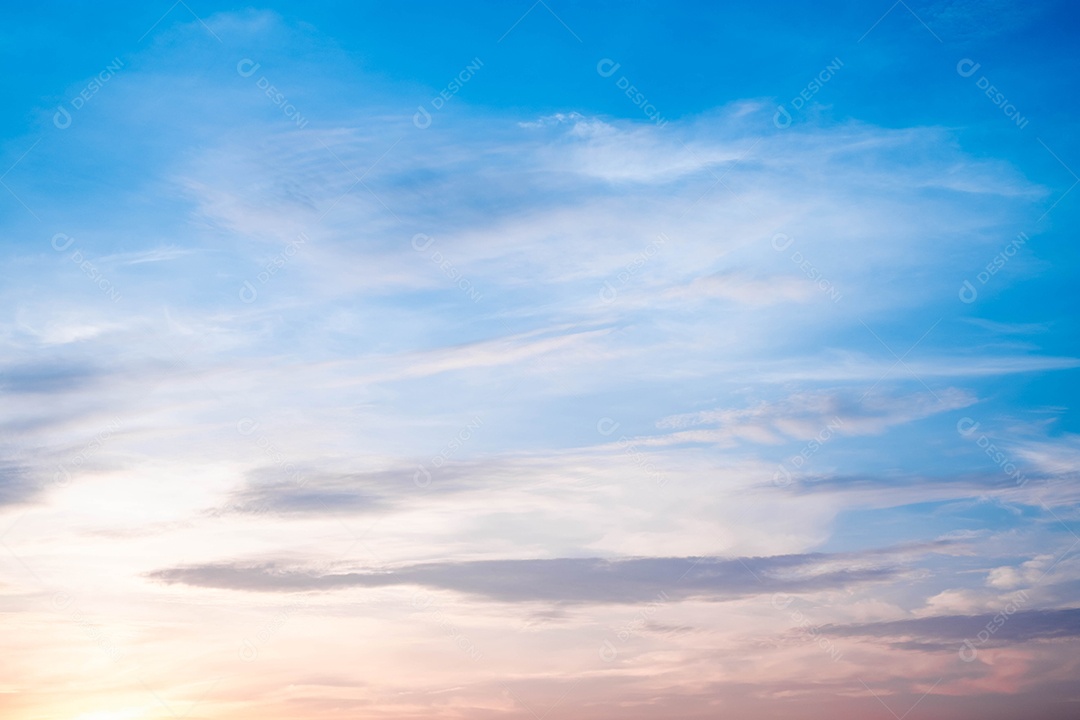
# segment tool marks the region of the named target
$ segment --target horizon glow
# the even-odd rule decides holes
[[[1058,719],[1080,716],[1080,456],[1077,207],[1077,11],[1068,3],[938,1],[816,4],[488,2],[203,4],[7,5],[0,165],[0,425],[0,717],[13,720],[673,719]]]

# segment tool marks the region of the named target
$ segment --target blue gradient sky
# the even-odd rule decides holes
[[[170,4],[29,5],[5,7],[0,158],[0,631],[11,650],[0,663],[3,717],[34,719],[564,717],[1008,717],[1061,718],[1075,716],[1080,573],[1077,267],[1076,12],[1069,3],[888,2],[718,6],[712,3],[266,3],[251,7],[182,2]]]

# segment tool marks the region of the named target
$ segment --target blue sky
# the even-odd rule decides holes
[[[1075,705],[1078,490],[1076,226],[1080,152],[1075,133],[1076,14],[1068,3],[781,3],[732,9],[708,3],[202,4],[170,4],[6,7],[0,155],[0,394],[0,625],[11,646],[0,703],[8,717],[108,720],[186,716],[211,718],[543,716],[703,717],[720,707],[752,717],[926,713],[951,718],[1026,710],[1046,719]],[[987,639],[957,634],[1012,609]]]

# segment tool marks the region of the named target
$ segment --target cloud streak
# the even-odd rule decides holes
[[[257,592],[293,592],[410,585],[461,592],[504,602],[611,603],[642,603],[662,592],[674,599],[701,599],[722,600],[780,591],[794,593],[840,588],[859,583],[889,580],[897,576],[898,568],[889,566],[842,569],[823,567],[826,557],[814,555],[795,555],[763,558],[631,558],[627,559],[563,558],[540,560],[492,560],[414,564],[378,571],[313,574],[274,563],[252,564],[226,563],[164,569],[152,572],[149,577],[164,583]]]

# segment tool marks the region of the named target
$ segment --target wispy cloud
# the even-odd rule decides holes
[[[888,580],[896,576],[896,568],[821,569],[823,558],[810,555],[763,558],[728,559],[712,558],[637,558],[631,559],[563,558],[540,560],[496,560],[465,562],[428,563],[373,571],[314,575],[273,564],[251,565],[237,564],[209,565],[153,571],[150,577],[161,582],[249,591],[287,592],[399,585],[415,585],[479,595],[505,602],[547,601],[565,603],[643,603],[662,593],[673,600],[697,598],[721,600],[780,591],[803,592],[842,587],[857,583]]]
[[[123,13],[28,7],[13,15],[11,84],[1,165],[0,402],[0,629],[9,650],[0,701],[4,717],[148,718],[163,715],[276,718],[625,717],[862,717],[869,713],[1052,717],[1069,707],[1076,639],[1078,443],[1072,418],[1080,359],[1072,298],[1077,154],[1069,125],[1067,7],[935,2],[860,7],[623,7],[616,15],[585,6],[427,7],[420,13],[314,4],[232,12],[186,4]],[[1021,591],[1029,599],[965,661],[957,648],[995,622],[1000,604]]]

